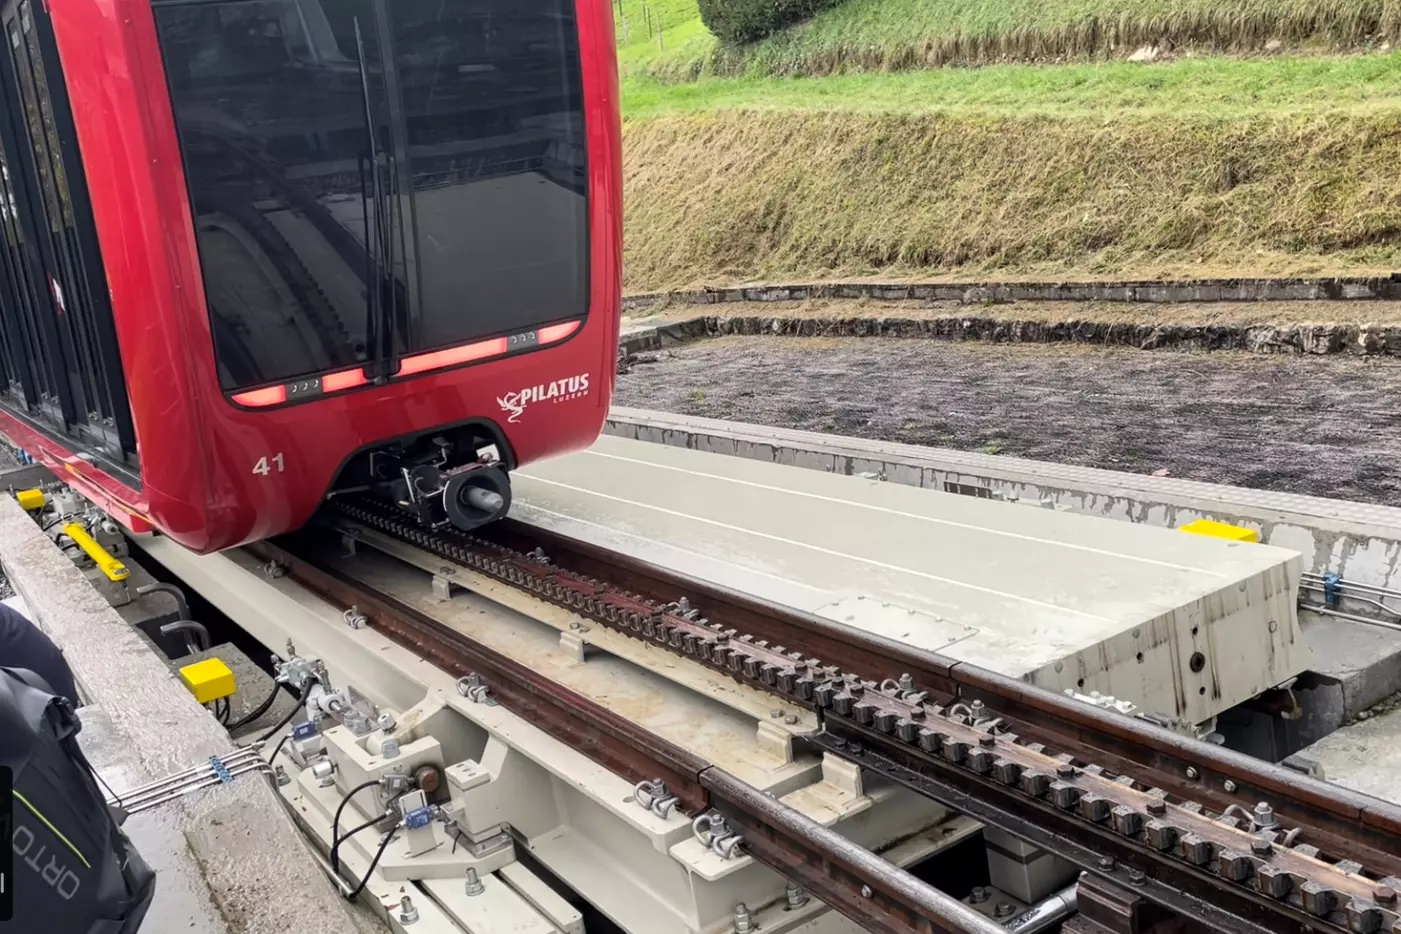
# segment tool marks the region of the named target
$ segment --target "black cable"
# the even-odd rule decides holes
[[[383,816],[370,818],[371,819],[346,832],[343,836],[335,837],[330,852],[330,861],[333,868],[338,870],[339,866],[338,855],[341,845],[360,832],[373,826],[383,820]]]
[[[333,869],[338,869],[336,854],[336,846],[339,839],[339,822],[348,804],[357,793],[368,788],[378,786],[378,779],[372,779],[362,783],[349,791],[343,798],[336,809],[333,820],[332,834],[333,844],[331,863]]]
[[[396,828],[385,835],[364,876],[356,886],[346,897],[348,901],[354,901],[364,889],[383,855],[389,844],[396,836]]]
[[[297,704],[293,706],[278,724],[273,727],[258,739],[258,742],[265,742],[278,732],[289,724],[296,714],[301,708],[301,696],[299,695]]]
[[[241,717],[232,723],[228,725],[229,730],[233,731],[246,726],[257,720],[269,711],[280,693],[280,684],[274,682],[272,691],[259,707]]]
[[[274,764],[277,757],[284,744],[287,742],[291,735],[290,733],[284,735],[277,745],[275,746],[271,755],[267,761],[270,765]]]

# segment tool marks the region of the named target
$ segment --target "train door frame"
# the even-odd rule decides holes
[[[0,96],[7,119],[0,121],[0,142],[6,150],[10,187],[22,233],[28,242],[26,294],[45,352],[49,379],[58,397],[58,411],[41,406],[78,445],[117,469],[126,480],[138,483],[136,436],[85,173],[52,26],[41,0],[6,0],[0,7]]]

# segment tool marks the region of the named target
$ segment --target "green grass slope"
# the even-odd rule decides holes
[[[1364,56],[1254,59],[1202,58],[1146,66],[1132,63],[1082,64],[1059,66],[1020,65],[922,70],[890,74],[860,74],[812,78],[755,78],[715,79],[677,84],[639,78],[624,81],[624,117],[632,122],[661,115],[737,109],[756,114],[777,111],[816,111],[1054,118],[1087,117],[1108,121],[1120,117],[1233,117],[1335,115],[1401,111],[1401,53]]]
[[[1198,50],[1257,51],[1275,47],[1354,50],[1392,41],[1401,33],[1401,0],[848,0],[805,23],[759,42],[739,47],[722,46],[702,26],[694,0],[619,0],[615,8],[623,75],[688,80],[707,75],[811,75],[858,71],[882,71],[961,64],[1126,57],[1141,46],[1190,47]]]
[[[661,115],[625,123],[625,288],[629,292],[752,281],[1031,275],[1064,277],[1198,275],[1333,274],[1395,268],[1401,240],[1401,114],[1361,111],[1341,116],[1265,114],[1232,117],[1012,117],[960,114],[738,109]]]

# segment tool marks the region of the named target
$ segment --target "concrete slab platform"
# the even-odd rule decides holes
[[[90,586],[79,569],[55,547],[10,497],[0,496],[0,563],[35,620],[63,650],[92,712],[93,747],[103,751],[105,768],[113,770],[115,791],[156,780],[235,748],[226,732],[175,678],[145,641]],[[295,906],[295,926],[300,934],[336,934],[357,930],[354,914],[317,867],[270,785],[255,776],[247,776],[154,810],[139,828],[153,850],[142,855],[165,871],[157,879],[158,892],[170,887],[169,911],[148,917],[141,934],[182,934],[192,929],[234,934],[280,934],[289,928],[288,906]],[[219,846],[204,846],[220,827],[237,831],[218,834]]]
[[[531,466],[515,473],[516,517],[752,593],[1055,689],[1097,690],[1191,723],[1199,723],[1306,669],[1310,662],[1295,612],[1300,557],[1286,549],[1229,543],[1165,530],[961,496],[604,436],[590,451]]]
[[[1354,790],[1401,804],[1401,705],[1385,713],[1351,725],[1337,731],[1303,750],[1299,755],[1320,765],[1326,779]]]
[[[1195,519],[1208,518],[1256,529],[1264,542],[1301,552],[1304,571],[1318,574],[1337,573],[1354,583],[1401,588],[1401,509],[1188,480],[1042,462],[1020,458],[865,439],[614,406],[605,429],[610,435],[843,475],[869,474],[899,484],[967,495],[1042,503],[1074,512],[1175,529]]]

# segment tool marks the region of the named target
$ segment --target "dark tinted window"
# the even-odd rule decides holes
[[[569,0],[393,0],[387,3],[407,131],[412,209],[410,247],[418,263],[415,346],[434,347],[523,328],[585,313],[587,280],[584,147],[575,16]]]
[[[50,23],[42,3],[19,0],[0,11],[0,231],[0,352],[5,355],[4,375],[30,414],[43,418],[80,442],[86,452],[112,458],[111,465],[129,465],[135,461],[136,442],[99,246],[73,123]]]
[[[559,0],[272,0],[265,2],[162,4],[155,10],[189,182],[221,380],[227,389],[283,380],[378,358],[444,346],[585,314],[587,299],[587,228],[577,32],[571,4]]]

